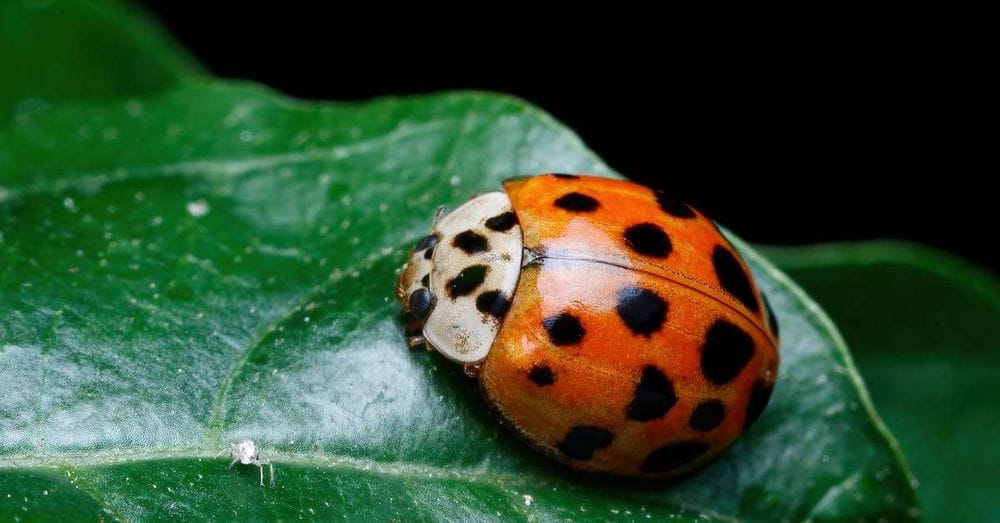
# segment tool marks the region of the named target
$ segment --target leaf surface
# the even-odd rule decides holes
[[[890,435],[875,414],[838,332],[814,302],[762,257],[737,241],[780,319],[782,334],[781,374],[771,404],[753,429],[711,466],[681,482],[656,483],[578,476],[545,461],[498,425],[486,408],[473,381],[435,354],[407,350],[393,293],[394,277],[410,244],[424,233],[438,204],[457,205],[476,192],[496,189],[505,177],[547,171],[615,175],[570,132],[536,109],[512,98],[478,93],[457,93],[350,104],[306,104],[244,84],[189,82],[163,93],[132,101],[61,105],[34,112],[0,134],[0,230],[0,466],[0,518],[83,515],[115,519],[358,516],[382,519],[695,519],[908,518],[916,511],[911,479]],[[217,451],[241,438],[252,438],[276,467],[277,487],[260,488],[256,467],[229,468]]]
[[[128,4],[115,0],[92,1],[84,0],[8,0],[0,3],[0,64],[4,72],[0,87],[0,122],[6,123],[9,117],[38,110],[53,101],[96,99],[145,94],[170,85],[180,78],[201,74],[201,67],[154,22]]]
[[[952,255],[917,245],[893,242],[871,242],[858,244],[838,244],[806,249],[768,249],[769,257],[790,274],[828,310],[848,338],[876,404],[912,462],[929,521],[987,521],[999,518],[994,495],[1000,490],[1000,449],[995,440],[1000,431],[1000,393],[995,389],[1000,381],[1000,285],[995,276]]]

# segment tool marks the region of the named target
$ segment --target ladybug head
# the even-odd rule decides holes
[[[521,231],[507,195],[501,192],[492,192],[475,196],[453,212],[446,214],[442,208],[437,211],[431,231],[417,242],[400,274],[396,287],[396,296],[408,318],[407,334],[410,347],[425,343],[455,362],[475,363],[484,359],[494,340],[516,285],[522,261],[522,242]]]
[[[413,347],[424,343],[422,328],[435,304],[436,298],[430,289],[430,275],[432,267],[432,258],[435,248],[439,242],[440,236],[432,228],[431,233],[421,238],[410,253],[406,263],[400,273],[396,286],[396,297],[407,317],[406,332],[408,339],[408,344]],[[436,224],[444,213],[444,207],[440,207],[434,220]]]

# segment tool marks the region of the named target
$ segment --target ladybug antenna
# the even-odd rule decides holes
[[[436,229],[439,222],[444,216],[448,214],[447,206],[442,205],[437,208],[435,212],[434,219],[432,225],[432,229]]]

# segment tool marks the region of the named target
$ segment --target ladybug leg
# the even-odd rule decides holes
[[[436,230],[438,222],[447,214],[447,209],[444,205],[440,205],[435,212],[434,218],[432,226],[432,230]]]
[[[420,344],[425,344],[425,340],[422,334],[422,330],[424,322],[425,321],[409,314],[405,326],[405,334],[407,338],[407,346],[412,349],[417,348]]]
[[[463,365],[463,370],[465,374],[471,378],[476,379],[479,375],[482,369],[482,365],[479,363],[475,363],[473,364],[467,364]]]

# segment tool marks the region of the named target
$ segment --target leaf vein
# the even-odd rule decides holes
[[[224,379],[210,411],[212,413],[209,419],[208,436],[209,442],[221,448],[222,444],[221,436],[224,420],[224,409],[234,381],[253,354],[268,338],[280,326],[317,297],[328,291],[331,286],[335,285],[346,276],[358,268],[364,268],[393,253],[394,251],[377,251],[360,262],[353,268],[341,272],[339,277],[332,277],[311,288],[302,298],[295,300],[293,305],[260,328],[257,333],[247,346],[241,352]]]
[[[115,519],[124,522],[129,520],[113,505],[109,501],[90,481],[88,481],[78,468],[62,465],[57,468],[58,472],[64,474],[68,477],[72,477],[74,485],[90,497]]]

